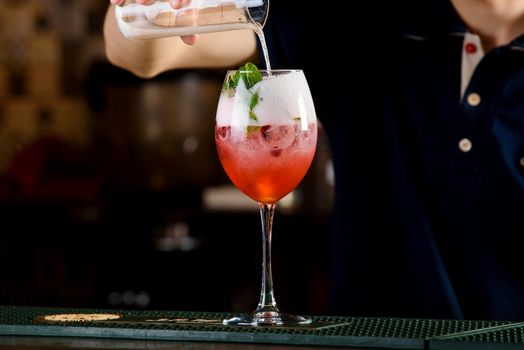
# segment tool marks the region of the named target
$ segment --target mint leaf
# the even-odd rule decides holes
[[[259,91],[257,91],[253,93],[250,100],[249,111],[249,115],[250,119],[254,120],[254,121],[258,122],[258,118],[254,112],[255,107],[256,107],[260,100]]]
[[[230,92],[236,88],[240,79],[241,74],[240,71],[236,71],[235,73],[229,76],[227,80],[224,84],[224,91],[226,91]]]
[[[223,91],[228,93],[232,97],[234,94],[240,80],[241,78],[244,82],[245,87],[249,90],[263,79],[262,75],[256,65],[249,62],[242,66],[233,74],[230,74],[225,82],[223,86]],[[261,99],[258,91],[256,91],[251,94],[249,105],[249,118],[256,122],[260,121],[254,111]]]
[[[260,100],[259,91],[257,91],[253,93],[250,100],[250,110],[252,110],[256,107]]]
[[[255,135],[259,132],[260,132],[261,128],[260,126],[247,126],[246,130],[247,136],[247,138],[249,138]]]
[[[252,63],[248,62],[243,66],[239,67],[239,69],[233,74],[229,76],[223,87],[224,91],[230,92],[237,88],[240,78],[242,78],[247,89],[251,88],[259,82],[262,81],[262,75],[256,65]]]
[[[259,82],[262,81],[262,76],[256,65],[252,63],[247,63],[240,71],[245,84],[247,89],[251,88]]]
[[[253,121],[257,122],[259,121],[257,115],[251,110],[250,109],[249,114],[250,119],[254,120]]]

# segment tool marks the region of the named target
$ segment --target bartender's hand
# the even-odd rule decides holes
[[[104,40],[107,59],[114,65],[127,70],[140,77],[151,78],[163,72],[176,69],[217,68],[235,68],[247,61],[256,62],[258,57],[255,36],[251,29],[223,32],[209,33],[200,37],[195,42],[196,36],[184,37],[183,41],[176,37],[168,37],[155,40],[127,40],[120,32],[115,16],[114,7],[120,4],[125,4],[125,0],[110,0],[111,4],[107,10],[104,25]],[[172,6],[176,9],[187,5],[191,0],[170,0]],[[135,0],[143,4],[149,4],[151,0]],[[183,20],[187,22],[191,20],[190,16],[185,16]]]
[[[170,2],[171,6],[175,9],[179,9],[183,7],[191,1],[192,0],[170,0]],[[188,45],[192,45],[195,43],[198,36],[196,35],[190,35],[186,36],[181,36],[182,41]],[[143,5],[146,5],[155,0],[136,0],[136,2]],[[124,3],[125,0],[110,0],[111,4],[115,5],[119,5],[123,3]]]

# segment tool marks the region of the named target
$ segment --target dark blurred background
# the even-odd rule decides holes
[[[0,0],[0,304],[19,305],[221,311],[252,311],[258,301],[261,273],[261,237],[257,206],[232,186],[221,168],[214,145],[214,115],[225,71],[180,71],[167,73],[150,80],[142,80],[109,64],[105,59],[102,27],[108,0]],[[333,186],[330,150],[325,136],[321,134],[315,162],[300,187],[278,205],[274,233],[274,278],[277,298],[283,310],[308,314],[327,314]]]

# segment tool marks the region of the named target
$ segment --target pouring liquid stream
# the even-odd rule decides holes
[[[271,70],[271,66],[267,44],[263,30],[262,26],[255,24],[254,26],[254,30],[259,40],[266,66],[266,70],[270,71]]]

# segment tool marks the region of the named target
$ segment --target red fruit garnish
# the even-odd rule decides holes
[[[230,126],[224,126],[220,127],[216,127],[216,137],[222,139],[226,139],[230,132],[231,128]]]
[[[266,132],[272,127],[269,125],[265,125],[260,128],[260,132],[264,140],[268,140],[269,136],[270,135]]]
[[[272,152],[270,152],[273,157],[279,157],[281,155],[282,151],[280,148],[275,148],[270,151]]]

